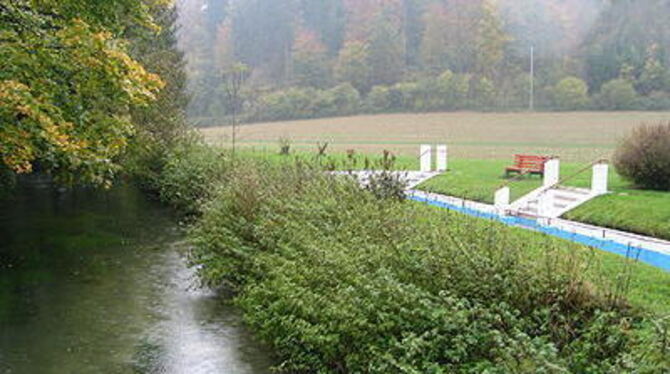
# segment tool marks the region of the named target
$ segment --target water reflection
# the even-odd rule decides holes
[[[266,373],[270,364],[269,355],[245,331],[238,313],[213,294],[193,287],[193,272],[185,266],[179,242],[182,238],[168,211],[148,202],[135,189],[124,187],[103,194],[98,191],[83,190],[59,192],[47,181],[31,180],[10,200],[0,201],[0,373]]]

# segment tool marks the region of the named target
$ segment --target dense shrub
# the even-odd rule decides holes
[[[598,103],[602,109],[611,110],[630,110],[636,108],[638,96],[632,83],[624,79],[615,79],[604,84],[597,98]]]
[[[312,88],[293,88],[283,91],[273,92],[263,96],[259,99],[253,114],[247,116],[247,121],[272,121],[294,119],[303,119],[356,114],[359,110],[360,102],[360,95],[351,84],[342,84],[327,90],[320,90]]]
[[[225,180],[226,174],[231,162],[224,153],[217,151],[210,147],[196,143],[186,143],[181,146],[175,148],[169,156],[157,182],[159,195],[162,200],[187,214],[195,214],[200,212],[205,202],[214,197],[216,188]]]
[[[588,88],[587,84],[581,79],[574,77],[568,77],[561,80],[552,90],[554,104],[557,109],[564,110],[579,110],[584,109],[589,105]]]
[[[657,367],[665,360],[656,345],[638,342],[634,331],[639,321],[622,306],[620,299],[587,283],[587,253],[574,246],[455,214],[446,214],[427,207],[381,197],[360,189],[347,179],[332,179],[309,166],[282,166],[256,165],[238,173],[233,171],[190,234],[195,245],[190,257],[204,283],[216,287],[225,285],[233,289],[251,327],[276,350],[281,360],[278,370],[293,373],[396,373],[623,372],[641,368],[641,362]],[[654,356],[638,354],[634,349],[643,349]]]
[[[620,144],[615,155],[615,166],[619,174],[641,187],[659,190],[670,190],[670,123],[651,126],[643,125],[633,130]]]
[[[312,88],[289,88],[288,90],[271,93],[261,98],[258,110],[258,120],[273,120],[296,119],[308,118],[312,117],[312,109],[313,101],[316,96],[317,90]]]
[[[508,77],[501,82],[495,82],[489,79],[469,74],[455,74],[448,70],[439,75],[418,74],[393,85],[379,85],[372,87],[364,97],[351,83],[343,83],[329,89],[319,89],[311,87],[295,87],[262,93],[244,92],[246,105],[240,117],[243,122],[273,121],[344,116],[364,113],[419,112],[466,110],[503,110],[526,109],[528,104],[528,75],[523,73]],[[538,82],[535,94],[535,107],[560,110],[585,110],[590,109],[613,110],[665,110],[670,108],[670,93],[663,91],[653,91],[644,96],[638,95],[631,81],[618,79],[606,83],[595,97],[589,97],[586,83],[580,78],[569,76],[554,84]],[[221,113],[215,118],[191,118],[200,126],[219,126],[230,113],[225,110],[225,106],[217,105]]]
[[[333,96],[335,110],[338,115],[349,115],[356,114],[359,110],[361,99],[359,92],[349,83],[341,84],[327,91],[328,94]]]
[[[387,86],[374,86],[371,91],[367,96],[366,105],[368,109],[372,112],[387,112],[392,108],[390,90]]]
[[[654,111],[661,111],[666,110],[670,108],[670,93],[661,91],[653,91],[648,95],[639,99],[640,109]]]

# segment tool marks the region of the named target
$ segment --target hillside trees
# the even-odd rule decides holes
[[[337,63],[335,72],[338,82],[350,82],[360,92],[367,92],[371,86],[371,70],[367,62],[369,57],[369,44],[359,41],[349,41],[344,46],[340,52]]]
[[[650,56],[650,50],[654,58],[658,58],[658,64],[667,71],[670,66],[670,52],[667,48],[670,44],[670,6],[667,1],[659,0],[647,0],[641,1],[622,0],[612,2],[603,12],[595,26],[585,41],[585,57],[586,73],[591,90],[597,90],[606,82],[618,78],[625,67],[630,67],[630,74],[635,79],[640,77]]]
[[[299,0],[299,8],[302,22],[304,23],[304,27],[314,31],[327,48],[329,56],[336,56],[341,48],[345,38],[345,31],[346,17],[344,4],[343,0]]]
[[[384,84],[386,85],[395,83],[402,79],[405,69],[405,43],[402,28],[403,21],[397,8],[393,7],[385,7],[376,14],[370,27],[371,29],[368,37],[369,43],[369,53],[367,63],[370,65],[372,85]]]
[[[331,80],[332,69],[328,57],[327,47],[320,41],[318,35],[314,32],[305,28],[298,30],[293,42],[292,53],[292,83],[299,86],[322,88],[328,86]]]
[[[108,185],[118,169],[118,157],[123,153],[134,130],[130,117],[131,109],[147,104],[154,100],[163,83],[157,75],[148,72],[127,54],[127,44],[119,38],[129,27],[140,26],[157,30],[149,11],[149,3],[127,0],[114,2],[44,1],[11,0],[0,3],[0,123],[0,157],[3,167],[17,173],[26,173],[36,170],[45,170],[62,182],[69,183],[77,181]]]
[[[230,14],[232,25],[232,33],[235,59],[253,68],[259,79],[284,83],[289,76],[291,51],[294,34],[294,25],[296,10],[296,1],[256,0],[238,1],[231,2]]]
[[[264,100],[256,94],[288,91],[292,87],[314,88],[324,92],[339,84],[351,84],[365,100],[375,86],[384,86],[397,103],[413,92],[430,92],[424,80],[435,79],[447,69],[468,85],[467,101],[458,108],[492,110],[514,110],[526,108],[529,102],[530,48],[535,47],[535,100],[537,108],[556,109],[554,90],[564,78],[574,77],[587,82],[589,100],[585,109],[605,108],[594,99],[605,83],[622,77],[632,83],[638,97],[631,109],[661,109],[670,107],[670,74],[668,53],[670,22],[667,2],[659,0],[622,1],[580,0],[192,0],[183,4],[181,42],[188,56],[189,88],[194,97],[188,113],[193,117],[218,124],[227,114],[221,87],[221,71],[231,64],[242,62],[251,68],[246,92],[253,93],[246,108],[247,118],[256,117],[256,104]],[[414,108],[454,107],[450,105],[427,104],[422,98]],[[401,94],[392,88],[399,84],[406,93]]]
[[[483,77],[490,79],[496,79],[496,73],[500,72],[500,65],[504,57],[506,44],[510,38],[503,29],[501,22],[494,4],[490,1],[485,1],[482,5],[482,14],[477,26],[476,43],[476,51],[474,59],[474,72]]]
[[[448,15],[445,5],[438,3],[432,3],[427,9],[424,15],[424,20],[425,29],[423,33],[423,39],[421,43],[421,56],[425,68],[432,72],[437,71],[441,71],[449,67],[449,55],[446,47],[449,41],[447,32],[444,30],[444,26],[448,21]]]

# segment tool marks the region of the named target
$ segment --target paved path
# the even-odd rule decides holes
[[[554,236],[639,260],[670,272],[670,242],[659,239],[577,222],[553,218],[543,218],[533,219],[503,215],[492,205],[472,201],[444,195],[415,190],[408,190],[408,198],[417,201],[483,218],[494,219],[507,224],[545,233]]]

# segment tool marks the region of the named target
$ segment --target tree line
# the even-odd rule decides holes
[[[188,114],[202,123],[219,123],[231,110],[230,98],[225,95],[225,72],[232,66],[242,63],[250,67],[243,92],[243,119],[248,121],[314,117],[366,112],[448,110],[516,110],[528,108],[530,101],[530,48],[535,49],[534,100],[538,110],[625,109],[657,110],[670,108],[670,58],[667,50],[670,40],[670,6],[663,0],[619,1],[587,0],[498,0],[188,0],[180,4],[180,43],[187,56],[190,93],[193,97]]]

